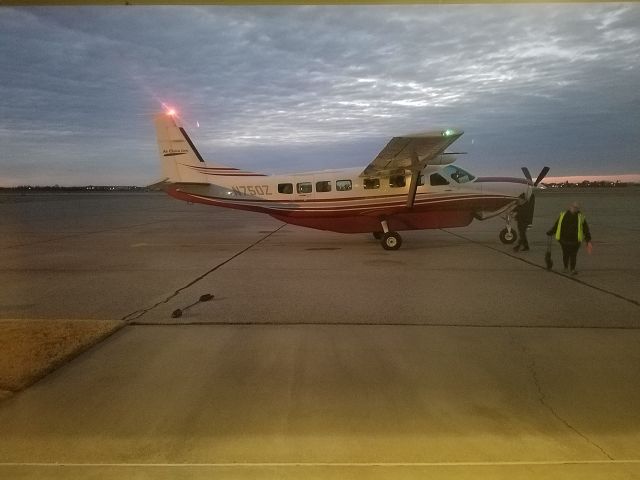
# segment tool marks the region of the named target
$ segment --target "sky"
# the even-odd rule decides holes
[[[522,165],[534,172],[549,164],[553,176],[640,174],[640,3],[574,4],[396,5],[378,6],[262,6],[34,7],[0,8],[0,186],[30,185],[146,185],[161,179],[152,118],[165,104],[174,108],[205,159],[264,173],[298,172],[367,165],[393,136],[448,127],[460,128],[466,132],[449,150],[467,152],[457,163],[477,175],[521,176]]]

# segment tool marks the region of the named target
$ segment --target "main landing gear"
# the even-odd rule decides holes
[[[382,231],[376,231],[372,233],[375,239],[380,241],[382,246],[386,250],[398,250],[402,244],[402,238],[398,232],[390,231],[386,220],[381,220]],[[512,244],[518,239],[518,234],[511,224],[512,217],[510,213],[504,217],[506,222],[505,228],[500,231],[499,235],[500,241],[504,244]]]
[[[381,241],[382,247],[386,250],[397,250],[401,247],[402,243],[402,239],[399,233],[389,230],[388,225],[386,219],[380,222],[383,229],[383,232],[373,232],[374,238]]]
[[[516,231],[512,228],[511,223],[512,218],[510,213],[505,217],[506,223],[506,227],[500,231],[499,235],[500,241],[504,244],[510,244],[514,243],[517,239],[517,235]]]

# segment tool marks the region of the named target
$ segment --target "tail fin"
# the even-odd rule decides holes
[[[155,121],[159,152],[162,164],[162,175],[170,182],[193,183],[207,183],[207,176],[201,173],[206,164],[184,129],[177,125],[173,114],[167,113],[157,114]]]

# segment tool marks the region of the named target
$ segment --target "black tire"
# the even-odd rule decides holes
[[[514,243],[517,239],[517,235],[516,230],[512,228],[510,234],[506,227],[504,229],[500,231],[499,235],[500,241],[504,244],[510,244]]]
[[[401,247],[402,243],[402,239],[400,235],[396,232],[390,232],[384,233],[381,240],[382,247],[386,250],[397,250]]]
[[[372,233],[374,238],[377,240],[381,240],[383,235],[383,232],[377,231]]]

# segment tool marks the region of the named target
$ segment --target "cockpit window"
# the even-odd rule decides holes
[[[476,178],[468,172],[458,167],[452,165],[448,165],[443,169],[443,173],[447,175],[454,181],[458,183],[466,183],[471,181]]]

